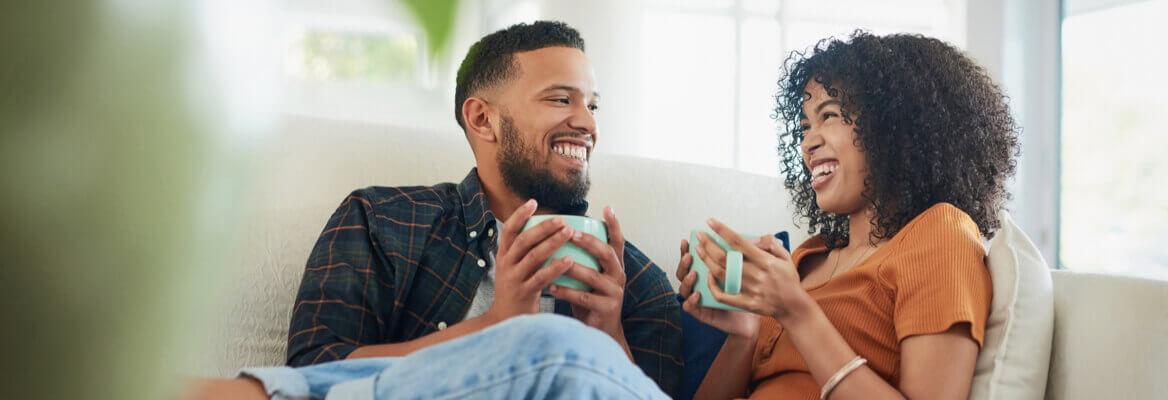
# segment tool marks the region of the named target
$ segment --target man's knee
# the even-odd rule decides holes
[[[516,333],[512,337],[520,347],[535,349],[547,353],[570,354],[594,354],[604,351],[610,347],[619,352],[624,353],[611,337],[572,318],[554,314],[537,314],[516,317],[507,322]]]

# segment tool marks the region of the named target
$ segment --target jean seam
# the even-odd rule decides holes
[[[606,371],[589,365],[585,365],[578,362],[557,360],[547,360],[529,367],[526,367],[514,373],[506,374],[495,379],[486,381],[481,384],[466,388],[445,396],[435,397],[438,399],[447,399],[462,398],[471,392],[477,391],[487,387],[498,385],[501,382],[536,373],[540,370],[556,364],[568,368],[574,368],[591,372],[608,380],[627,392],[637,398],[645,398],[632,388],[626,384],[616,379]]]

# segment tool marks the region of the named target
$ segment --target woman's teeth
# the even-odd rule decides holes
[[[838,169],[839,165],[834,163],[832,164],[822,164],[816,167],[812,172],[812,178],[818,178],[830,174]]]
[[[583,161],[587,161],[587,150],[585,147],[571,144],[557,144],[553,146],[553,150],[558,154],[568,157],[578,159]]]

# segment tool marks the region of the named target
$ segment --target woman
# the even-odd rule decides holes
[[[857,31],[848,41],[825,40],[807,54],[794,54],[776,96],[776,116],[790,123],[780,139],[781,162],[794,203],[813,236],[789,254],[771,237],[750,242],[713,218],[709,226],[744,255],[741,292],[730,296],[711,283],[714,299],[749,311],[739,312],[700,307],[687,242],[683,240],[678,271],[685,310],[700,320],[729,334],[694,398],[728,399],[738,397],[792,399],[967,398],[990,307],[991,287],[981,240],[1000,226],[996,216],[1009,196],[1004,183],[1014,173],[1017,150],[1016,127],[1000,90],[981,67],[957,49],[938,40],[914,35],[877,36]],[[716,278],[725,278],[725,253],[705,235],[699,235],[698,254]]]

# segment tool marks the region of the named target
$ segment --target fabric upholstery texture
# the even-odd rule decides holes
[[[211,334],[200,344],[215,350],[203,355],[190,372],[202,376],[232,376],[241,367],[283,365],[291,310],[308,255],[339,199],[355,189],[368,186],[430,185],[440,182],[459,182],[475,161],[461,130],[432,131],[290,116],[282,120],[251,165],[248,201],[240,205],[239,234],[232,249],[229,283],[207,297],[216,304]],[[590,215],[599,215],[605,205],[613,206],[626,236],[666,272],[675,289],[678,283],[674,274],[679,257],[679,244],[691,229],[703,227],[706,218],[715,217],[744,232],[792,231],[791,241],[800,241],[807,236],[792,228],[789,201],[779,179],[727,169],[607,154],[602,133],[591,166]]]
[[[223,249],[231,254],[227,284],[207,293],[214,322],[199,346],[209,349],[188,369],[191,375],[229,377],[242,367],[283,365],[291,309],[309,251],[340,197],[359,187],[433,184],[439,182],[457,182],[475,162],[461,131],[433,131],[290,116],[282,120],[244,174],[250,179],[248,196],[238,208],[237,232],[231,248]],[[1168,282],[1059,271],[1040,274],[1038,253],[1012,222],[989,246],[988,263],[995,286],[985,347],[979,359],[971,398],[1011,399],[1044,397],[1048,399],[1164,398],[1168,391],[1168,316]],[[706,217],[717,217],[739,231],[759,233],[789,229],[792,243],[801,243],[808,234],[792,224],[792,212],[780,179],[726,169],[608,154],[602,134],[592,162],[591,215],[612,204],[628,237],[668,274],[675,289],[679,243],[691,229],[703,227]],[[1049,308],[1053,297],[1053,326],[1043,310]],[[1046,375],[1045,394],[1033,384],[1042,381]],[[1040,365],[1049,365],[1049,375]]]

